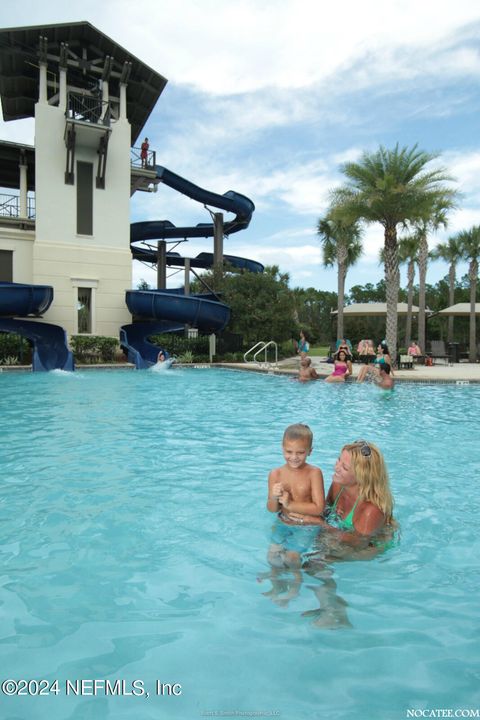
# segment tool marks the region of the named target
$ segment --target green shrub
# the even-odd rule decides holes
[[[208,336],[202,336],[195,338],[188,338],[184,336],[172,333],[167,334],[153,335],[147,339],[154,344],[166,350],[172,355],[178,356],[188,351],[192,353],[195,359],[200,355],[209,355],[209,340]]]
[[[177,359],[179,363],[192,363],[194,358],[192,351],[188,350],[185,350],[183,354],[177,357]]]
[[[29,342],[20,335],[12,333],[0,333],[0,364],[29,364],[31,361],[31,350]],[[8,359],[10,360],[13,358],[17,358],[17,363],[11,363],[4,362]]]
[[[73,335],[70,340],[70,344],[75,357],[76,361],[91,364],[102,362],[111,362],[115,360],[119,347],[119,342],[117,338],[100,336],[84,335]]]

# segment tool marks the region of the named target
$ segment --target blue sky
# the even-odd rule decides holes
[[[321,252],[315,231],[317,219],[328,207],[329,191],[342,181],[340,165],[380,146],[419,144],[420,149],[441,153],[440,163],[455,177],[462,196],[458,210],[451,214],[449,228],[429,238],[431,247],[456,232],[480,223],[480,50],[480,4],[474,0],[399,0],[331,3],[318,0],[158,0],[82,2],[80,11],[56,0],[3,5],[0,15],[2,27],[87,20],[163,75],[169,81],[144,130],[157,154],[157,162],[207,189],[220,193],[232,189],[250,197],[257,206],[249,228],[225,240],[225,252],[280,266],[281,271],[290,273],[291,285],[336,291],[336,271],[322,268]],[[131,203],[131,220],[168,219],[179,226],[209,221],[205,208],[161,185],[157,194],[136,193]],[[383,242],[382,227],[373,225],[365,229],[363,257],[347,276],[347,286],[377,282],[384,276],[377,257]],[[28,120],[12,123],[0,122],[0,138],[33,143],[33,122]],[[212,248],[211,240],[193,240],[180,247],[187,257]],[[438,262],[430,264],[427,280],[433,283],[445,275],[448,267]],[[153,283],[155,272],[135,263],[134,284],[142,277]],[[169,279],[170,287],[182,283],[182,275]],[[459,265],[458,274],[466,272],[466,264]]]

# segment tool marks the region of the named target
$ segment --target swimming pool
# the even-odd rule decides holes
[[[0,664],[2,678],[59,680],[58,694],[12,697],[0,694],[1,717],[23,719],[143,718],[260,717],[379,720],[407,718],[407,710],[480,707],[478,631],[480,472],[478,449],[480,386],[399,386],[388,395],[369,385],[300,384],[285,378],[221,370],[177,369],[166,372],[87,371],[70,374],[0,374],[1,445],[0,528]],[[331,568],[335,599],[351,626],[333,630],[316,626],[317,615],[301,615],[318,607],[317,595],[326,587],[322,580],[303,573],[270,579],[267,554],[274,517],[265,510],[267,471],[282,462],[280,442],[286,424],[308,421],[315,435],[311,461],[323,468],[327,489],[338,451],[344,442],[366,436],[385,451],[403,537],[397,547],[370,561],[338,563]],[[99,683],[95,695],[91,680],[109,680],[111,692]],[[67,695],[66,680],[77,684]]]

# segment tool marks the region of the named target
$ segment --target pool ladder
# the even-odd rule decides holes
[[[268,341],[259,341],[244,354],[244,362],[250,362],[247,358],[251,353],[255,351],[251,362],[255,363],[260,367],[267,368],[269,372],[273,372],[273,368],[278,369],[278,347],[276,342],[272,340]],[[268,353],[268,348],[274,347],[275,360],[274,363],[267,361]],[[258,355],[264,351],[264,361],[262,362],[257,359]]]

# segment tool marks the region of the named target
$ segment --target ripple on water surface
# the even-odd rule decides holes
[[[480,387],[400,386],[387,396],[368,386],[333,387],[321,382],[304,385],[282,378],[217,370],[170,369],[154,372],[103,372],[0,375],[1,444],[0,547],[3,569],[0,584],[0,660],[10,677],[141,678],[151,690],[155,678],[183,683],[185,691],[178,699],[150,698],[141,717],[156,718],[168,706],[168,717],[193,718],[207,711],[279,711],[284,718],[405,718],[407,708],[478,707],[478,649],[473,630],[477,616],[478,575],[479,459],[473,438],[478,437]],[[267,471],[282,463],[281,436],[291,422],[308,422],[315,436],[311,461],[323,468],[327,488],[341,444],[362,436],[378,444],[386,453],[402,536],[397,547],[368,562],[345,562],[298,572],[272,570],[267,561],[273,518],[265,510]],[[48,717],[132,717],[125,698],[34,698]],[[24,698],[0,698],[6,716],[32,718],[37,709]]]

